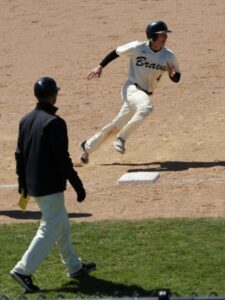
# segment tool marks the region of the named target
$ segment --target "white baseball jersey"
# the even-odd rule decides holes
[[[116,53],[120,56],[124,55],[130,57],[130,61],[128,79],[130,81],[133,83],[137,83],[140,87],[150,92],[152,92],[158,84],[162,76],[165,72],[167,63],[173,64],[175,67],[177,72],[181,73],[177,60],[174,53],[170,49],[163,47],[159,52],[154,52],[149,46],[149,41],[141,42],[135,41],[118,47],[117,46]]]

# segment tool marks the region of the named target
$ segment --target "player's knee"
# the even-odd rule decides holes
[[[143,106],[138,109],[139,113],[142,117],[145,117],[151,113],[153,109],[153,107],[150,103],[149,105]]]
[[[121,122],[117,120],[113,120],[111,130],[112,133],[116,132],[122,128],[122,122]]]

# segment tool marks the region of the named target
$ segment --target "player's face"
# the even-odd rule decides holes
[[[165,46],[167,39],[167,33],[160,33],[159,32],[158,37],[156,41],[154,41],[154,46],[159,49],[163,47],[164,46]]]

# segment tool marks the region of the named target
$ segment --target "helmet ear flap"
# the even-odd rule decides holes
[[[147,39],[150,41],[156,41],[158,37],[158,35],[153,33],[152,34],[148,34],[147,32],[146,36],[147,34]]]
[[[159,36],[155,35],[151,38],[149,38],[147,37],[149,41],[149,42],[156,41],[158,37]]]
[[[157,38],[157,36],[154,31],[154,27],[153,24],[155,23],[149,23],[146,28],[146,35],[148,40],[153,41],[151,40],[155,41]]]
[[[156,34],[154,34],[154,38],[153,36],[152,41],[156,41],[158,37],[158,35]]]

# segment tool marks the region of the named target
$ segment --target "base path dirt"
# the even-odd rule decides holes
[[[69,0],[63,2],[58,0],[38,1],[21,0],[17,1],[2,0],[0,15],[0,94],[0,204],[0,223],[37,221],[41,216],[35,202],[31,200],[26,213],[20,211],[17,204],[19,196],[17,192],[14,155],[19,121],[23,115],[34,107],[33,85],[37,78],[47,75],[54,77],[61,88],[57,104],[59,108],[58,113],[67,121],[70,144],[70,152],[76,169],[83,181],[87,191],[87,199],[82,203],[77,203],[75,193],[69,183],[66,193],[66,203],[71,219],[77,222],[86,221],[117,219],[172,218],[225,217],[225,84],[225,55],[224,30],[225,4],[224,0],[185,1],[181,0],[136,1],[98,0],[77,1]],[[79,143],[105,125],[115,116],[121,106],[120,91],[128,72],[128,59],[124,57],[118,58],[104,69],[101,78],[88,82],[85,77],[89,70],[99,63],[106,54],[118,46],[134,40],[145,40],[145,29],[148,21],[163,19],[173,31],[168,37],[167,46],[175,52],[178,58],[182,72],[181,83],[175,84],[165,75],[152,98],[154,109],[149,117],[127,142],[127,154],[121,155],[113,150],[112,143],[114,136],[110,136],[102,147],[90,156],[90,164],[86,166],[79,166]],[[151,171],[161,173],[159,178],[154,184],[131,184],[123,185],[116,183],[122,174],[137,171]]]

